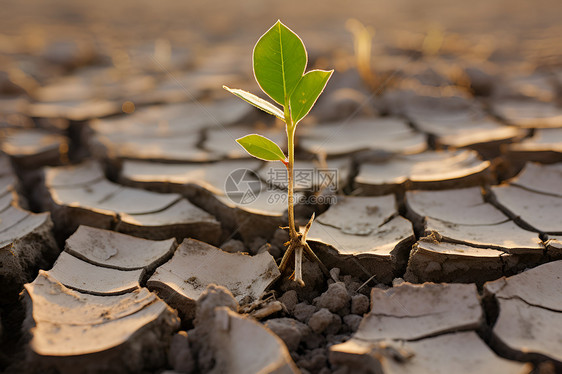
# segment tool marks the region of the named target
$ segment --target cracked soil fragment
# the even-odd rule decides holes
[[[387,195],[379,197],[358,197],[348,196],[342,197],[324,213],[320,215],[312,225],[308,235],[309,240],[319,258],[329,267],[337,267],[350,273],[359,274],[363,277],[368,278],[373,275],[381,282],[391,282],[406,263],[409,247],[414,240],[414,236],[411,223],[402,217],[397,215],[394,196]]]
[[[530,264],[535,264],[545,260],[545,246],[538,233],[527,231],[517,225],[498,209],[484,200],[480,186],[469,188],[438,191],[406,191],[405,203],[407,210],[407,215],[421,232],[422,237],[414,246],[409,259],[405,279],[411,281],[463,282],[482,284],[487,281],[495,279],[507,273],[518,271]]]
[[[42,205],[51,211],[57,228],[70,235],[80,224],[106,229],[114,228],[119,231],[150,239],[165,239],[177,235],[179,241],[188,236],[215,243],[220,233],[220,224],[208,213],[195,206],[178,194],[172,193],[160,193],[127,187],[108,181],[104,176],[99,165],[93,162],[87,162],[80,165],[56,168],[45,168]],[[68,181],[73,181],[69,184],[64,184]]]
[[[495,298],[498,306],[498,317],[492,331],[492,346],[507,357],[519,360],[532,360],[536,361],[553,360],[558,369],[562,368],[562,292],[562,261],[555,261],[534,268],[508,278],[503,278],[484,284],[485,296]]]
[[[273,257],[269,253],[264,252],[255,256],[250,256],[237,253],[233,254],[225,252],[211,245],[192,239],[186,239],[180,244],[171,260],[156,269],[155,273],[149,279],[147,285],[150,289],[156,290],[168,303],[179,310],[183,318],[193,318],[195,311],[195,302],[209,284],[214,283],[223,286],[233,294],[238,302],[245,298],[257,299],[273,281],[277,279],[280,275]]]
[[[26,285],[25,295],[27,310],[27,318],[23,328],[31,334],[28,355],[28,372],[38,373],[53,370],[62,373],[90,373],[94,371],[112,373],[132,373],[159,367],[165,363],[165,349],[171,338],[172,332],[178,328],[179,322],[175,312],[171,309],[154,294],[143,288],[118,296],[97,296],[84,294],[68,289],[48,274],[41,271],[35,281]]]
[[[404,189],[408,190],[415,189],[441,189],[467,187],[486,183],[490,177],[490,162],[481,160],[476,152],[471,150],[459,150],[442,152],[430,151],[418,154],[408,155],[398,155],[383,163],[366,161],[360,165],[359,172],[354,181],[354,187],[360,189],[361,195],[379,195]]]
[[[53,224],[49,213],[42,213],[36,214],[18,207],[19,197],[16,191],[17,181],[10,164],[8,158],[0,155],[0,302],[12,302],[16,300],[25,283],[31,281],[36,271],[40,268],[47,268],[56,257],[60,251],[57,246],[52,232]]]
[[[371,294],[371,310],[365,317],[351,340],[330,347],[330,360],[333,364],[346,366],[351,370],[364,370],[371,373],[428,373],[472,373],[476,372],[513,373],[530,373],[531,366],[506,360],[495,355],[478,336],[475,331],[485,320],[475,284],[442,284],[426,283],[418,285],[403,282],[401,285],[385,290],[373,288]]]

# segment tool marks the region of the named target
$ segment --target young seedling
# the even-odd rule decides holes
[[[288,173],[288,215],[290,240],[287,244],[287,249],[279,266],[281,273],[285,270],[293,252],[295,256],[295,271],[294,280],[301,285],[305,285],[302,279],[302,256],[304,251],[314,260],[324,267],[306,242],[306,236],[313,220],[314,215],[301,233],[296,229],[294,215],[294,147],[295,131],[298,124],[309,112],[324,89],[333,71],[313,70],[305,73],[308,57],[303,41],[291,30],[278,20],[257,42],[253,51],[253,68],[255,78],[262,91],[283,109],[249,92],[224,86],[225,89],[256,107],[284,121],[286,125],[288,152],[286,157],[279,146],[269,139],[257,134],[251,134],[236,140],[251,156],[268,161],[280,161],[286,166]]]

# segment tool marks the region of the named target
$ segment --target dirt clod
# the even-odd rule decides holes
[[[196,318],[194,322],[196,326],[203,321],[210,321],[214,316],[215,308],[223,306],[227,307],[236,312],[239,310],[239,304],[229,290],[221,286],[211,284],[206,288],[197,301],[196,314]]]
[[[286,344],[289,351],[293,351],[297,349],[302,340],[304,336],[308,335],[310,331],[309,327],[302,323],[290,318],[278,318],[276,319],[271,319],[265,322],[265,326],[267,327],[280,337]]]
[[[295,290],[290,290],[286,292],[278,299],[284,304],[284,305],[287,310],[291,313],[294,311],[295,307],[298,302],[298,299],[297,294]]]
[[[316,309],[315,307],[304,302],[303,302],[296,304],[293,313],[295,318],[300,321],[303,322],[307,322],[314,313]]]
[[[316,304],[317,308],[326,308],[330,311],[335,313],[344,308],[348,306],[351,299],[343,282],[337,282],[330,285],[329,286],[327,291],[325,292],[317,299]]]
[[[368,297],[362,294],[359,294],[351,297],[351,313],[359,315],[362,315],[368,312],[370,304],[370,301]]]
[[[323,308],[313,314],[309,320],[308,324],[312,330],[317,333],[323,333],[328,327],[338,325],[334,322],[338,321],[341,326],[341,320],[339,316],[332,314],[327,308]]]

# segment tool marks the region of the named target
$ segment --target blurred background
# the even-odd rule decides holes
[[[562,39],[562,2],[554,0],[527,1],[523,0],[474,0],[470,1],[418,0],[376,1],[369,0],[306,2],[294,0],[274,1],[207,1],[91,0],[81,1],[55,0],[46,2],[39,0],[10,1],[1,1],[0,23],[0,63],[5,69],[19,60],[13,56],[20,54],[39,55],[53,61],[75,55],[75,65],[93,60],[118,64],[154,48],[162,54],[169,45],[176,50],[176,59],[183,52],[189,55],[189,63],[200,63],[198,59],[213,55],[216,64],[243,64],[232,69],[248,69],[251,60],[250,49],[261,34],[279,18],[300,35],[313,56],[330,51],[330,57],[342,50],[353,51],[353,38],[349,30],[348,19],[356,19],[374,31],[373,60],[392,49],[413,50],[422,48],[424,39],[430,34],[444,47],[458,49],[459,53],[472,54],[474,58],[487,59],[496,62],[506,60],[553,66],[561,63]],[[56,71],[38,71],[33,74],[39,79]],[[239,46],[244,48],[236,51],[242,55],[232,56],[229,52]]]
[[[30,126],[66,129],[68,125],[59,121],[82,121],[131,112],[143,105],[212,100],[229,95],[220,87],[224,84],[257,92],[258,88],[252,77],[251,51],[256,41],[279,18],[303,39],[309,52],[309,68],[336,69],[335,74],[309,121],[332,121],[358,114],[404,114],[392,96],[393,89],[402,98],[405,91],[424,96],[464,96],[477,99],[525,97],[548,102],[559,100],[562,84],[562,2],[555,0],[476,0],[470,1],[418,0],[374,1],[368,0],[308,2],[294,0],[276,1],[180,1],[116,0],[54,1],[27,0],[23,1],[2,1],[0,16],[0,128]],[[353,88],[327,102],[331,93],[343,88]],[[385,95],[389,98],[385,104],[376,99]]]

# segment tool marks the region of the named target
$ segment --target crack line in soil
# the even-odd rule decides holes
[[[159,209],[145,212],[135,213],[130,213],[122,212],[118,213],[118,218],[121,222],[121,218],[120,214],[127,214],[133,216],[137,216],[151,214],[163,212],[173,206],[185,198],[181,195],[179,194],[178,198],[167,205]],[[151,192],[163,194],[158,192],[150,191]]]
[[[387,340],[399,342],[401,341],[406,342],[416,342],[431,338],[450,334],[459,332],[468,331],[472,331],[477,332],[477,330],[473,328],[466,328],[451,328],[453,329],[423,335],[419,337],[407,339],[391,338],[390,339],[386,338],[378,339],[374,341],[372,340],[364,339],[357,337],[353,337],[349,340],[356,339],[364,342],[371,343],[389,341]]]
[[[508,300],[518,300],[528,305],[529,306],[540,308],[544,310],[550,311],[556,313],[562,313],[562,310],[558,310],[547,307],[540,305],[528,302],[523,298],[517,295],[514,295],[509,297],[505,297],[494,295],[497,299]]]

